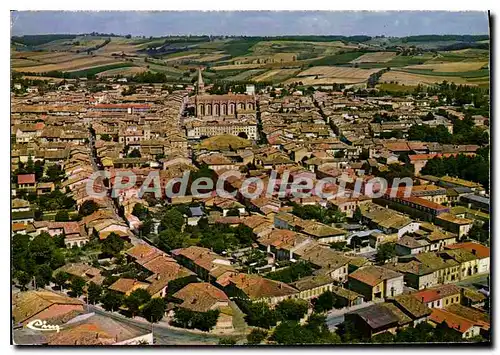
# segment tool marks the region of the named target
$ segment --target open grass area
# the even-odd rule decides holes
[[[60,63],[50,64],[44,64],[36,66],[28,67],[23,67],[22,70],[24,72],[43,73],[45,72],[58,71],[64,72],[69,71],[75,71],[81,69],[86,69],[107,64],[114,64],[122,61],[110,57],[90,56],[86,56],[73,60],[71,60]],[[14,68],[13,70],[18,70],[18,68]]]
[[[466,78],[460,77],[455,75],[451,76],[450,75],[446,76],[435,75],[433,72],[431,75],[418,72],[417,73],[398,70],[393,70],[384,73],[379,80],[379,83],[397,83],[402,85],[409,86],[423,84],[431,84],[440,83],[444,81],[451,82],[458,84],[476,84],[474,83],[468,82]]]
[[[296,74],[297,74],[299,70],[295,69],[274,69],[276,70],[271,70],[257,76],[253,78],[254,81],[259,82],[269,82],[278,83],[292,77]]]
[[[441,76],[445,77],[450,76],[456,76],[464,78],[471,78],[486,77],[490,74],[488,69],[484,69],[462,72],[440,72],[431,70],[410,69],[402,68],[398,71],[403,71],[408,73],[428,75],[437,76]]]
[[[253,69],[249,70],[243,71],[231,76],[226,77],[225,80],[230,81],[236,81],[236,82],[248,80],[255,76],[265,72],[265,69]]]
[[[314,66],[319,66],[334,65],[347,64],[364,54],[363,52],[359,52],[355,51],[356,52],[348,52],[325,57],[317,60],[311,61],[310,64]]]
[[[224,44],[222,48],[224,52],[229,54],[234,57],[245,55],[250,53],[250,49],[260,41],[260,39],[240,39],[236,40],[233,40]]]
[[[99,77],[106,77],[119,75],[126,76],[134,75],[140,73],[144,72],[148,70],[146,67],[130,66],[128,67],[122,67],[114,68],[103,71],[96,73]]]
[[[459,62],[437,63],[429,63],[418,65],[413,65],[405,67],[403,69],[428,70],[435,72],[446,72],[450,73],[463,72],[468,72],[477,71],[488,65],[488,63],[483,61],[479,62],[466,61],[464,62]]]
[[[89,75],[94,75],[107,71],[114,69],[130,67],[134,67],[135,65],[131,63],[126,62],[124,63],[119,63],[88,68],[82,70],[72,71],[69,72],[71,77],[86,77]]]
[[[397,84],[391,83],[384,83],[377,85],[378,89],[390,92],[396,92],[400,93],[402,92],[406,92],[410,93],[414,91],[417,86],[410,86]]]
[[[388,62],[396,56],[396,52],[374,52],[372,53],[366,53],[359,57],[351,61],[351,63],[384,63]]]

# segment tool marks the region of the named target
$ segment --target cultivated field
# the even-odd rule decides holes
[[[94,52],[103,55],[110,55],[113,53],[119,53],[119,54],[123,53],[129,55],[137,55],[136,51],[147,47],[149,42],[137,43],[137,41],[132,40],[118,37],[120,38],[111,38],[111,42]]]
[[[407,42],[393,38],[374,38],[366,42],[355,43],[355,39],[339,40],[335,38],[331,40],[319,38],[314,39],[310,36],[275,39],[267,39],[247,37],[239,38],[213,39],[201,42],[185,37],[135,38],[111,37],[110,42],[88,55],[87,50],[103,44],[109,37],[85,35],[72,38],[55,36],[53,41],[30,45],[20,41],[11,43],[11,67],[18,72],[44,73],[53,71],[70,72],[74,76],[94,74],[105,77],[115,75],[130,75],[148,70],[164,73],[169,80],[185,82],[197,76],[192,70],[209,63],[211,70],[204,73],[207,84],[215,80],[287,83],[301,82],[305,85],[331,84],[336,83],[350,84],[364,83],[374,73],[387,67],[391,68],[391,72],[385,74],[379,83],[394,81],[412,85],[446,81],[486,86],[489,82],[489,73],[486,65],[489,59],[489,50],[481,48],[470,48],[448,51],[438,46],[452,44],[458,41]],[[389,52],[394,47],[405,47],[405,53]],[[434,51],[420,52],[414,49],[436,47]],[[143,60],[149,55],[148,61]]]
[[[451,72],[449,73],[458,72],[465,72],[478,70],[482,68],[489,63],[485,62],[450,62],[448,63],[433,63],[429,64],[413,65],[405,67],[403,68],[407,69],[430,70],[437,72]]]
[[[395,82],[407,86],[415,86],[421,84],[431,84],[443,82],[445,80],[449,82],[453,82],[457,84],[468,84],[467,79],[461,77],[453,76],[437,76],[417,74],[410,73],[398,71],[390,71],[384,73],[379,80],[380,83],[386,82],[388,83]]]
[[[224,79],[224,80],[229,81],[243,81],[248,80],[253,77],[264,72],[266,70],[264,69],[252,69],[250,70],[244,71],[232,76],[230,76]]]
[[[254,69],[259,68],[263,66],[262,64],[237,64],[233,65],[226,65],[216,66],[211,69],[218,70],[235,70],[250,69]]]
[[[297,69],[274,69],[276,70],[271,70],[264,73],[253,78],[253,81],[260,82],[268,81],[275,82],[280,82],[286,79],[295,75],[298,71]]]
[[[214,62],[222,59],[228,56],[227,54],[221,53],[215,53],[213,54],[202,56],[201,57],[194,60],[196,62]]]
[[[396,56],[396,52],[376,52],[372,53],[367,53],[351,61],[351,63],[384,63],[388,62]]]
[[[28,59],[24,59],[14,58],[12,59],[11,60],[11,66],[14,68],[27,67],[34,66],[40,64],[36,61],[35,61]]]
[[[369,76],[378,71],[378,69],[363,69],[346,67],[332,66],[319,66],[317,67],[313,67],[301,72],[297,75],[298,77],[307,76],[317,76],[320,78],[353,78],[363,80],[367,80]]]
[[[13,70],[36,73],[41,73],[55,71],[71,71],[89,68],[108,64],[112,64],[123,63],[122,61],[109,57],[93,57],[85,56],[85,57],[60,63],[50,64],[45,64],[36,66],[28,67],[17,68],[13,68]]]
[[[125,76],[134,75],[140,73],[142,73],[148,70],[146,67],[125,67],[123,68],[117,68],[104,71],[97,74],[97,77],[106,77],[120,75]]]

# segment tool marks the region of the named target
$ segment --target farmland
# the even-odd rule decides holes
[[[320,67],[313,67],[299,73],[294,79],[290,79],[289,82],[296,81],[300,81],[305,85],[333,84],[334,83],[344,84],[353,83],[359,83],[367,80],[369,76],[377,72],[379,69],[363,69],[347,67],[333,66],[322,66]]]
[[[109,69],[98,73],[97,76],[100,77],[109,77],[118,75],[125,76],[129,75],[133,75],[147,71],[147,68],[143,67],[121,67],[119,68]]]
[[[276,70],[271,70],[264,73],[253,78],[253,81],[260,82],[266,81],[267,82],[276,82],[278,83],[290,77],[292,77],[299,71],[295,69],[274,69]]]
[[[351,61],[351,63],[384,63],[388,62],[396,56],[396,52],[375,52],[371,53],[367,53]]]
[[[241,72],[238,73],[238,74],[226,77],[225,80],[230,81],[242,81],[249,80],[253,77],[265,71],[265,69],[251,69],[253,70],[248,70]]]
[[[444,80],[458,84],[466,84],[468,83],[467,79],[461,77],[455,76],[445,76],[447,77],[440,76],[419,74],[400,71],[390,71],[383,74],[378,82],[385,83],[398,83],[406,86],[413,85],[415,86],[421,84],[427,85],[441,82]]]
[[[275,84],[301,82],[306,85],[366,83],[370,75],[387,68],[392,69],[381,78],[380,83],[401,80],[403,84],[427,83],[444,80],[473,85],[486,85],[489,81],[488,50],[480,47],[489,44],[471,42],[470,47],[447,50],[439,50],[444,45],[468,43],[476,38],[464,37],[419,37],[406,39],[390,38],[371,38],[364,36],[345,37],[337,36],[314,36],[210,38],[206,36],[140,38],[99,35],[49,35],[39,37],[17,37],[11,44],[11,65],[14,71],[37,74],[61,72],[70,74],[74,77],[80,75],[97,74],[101,77],[119,75],[130,76],[147,70],[165,74],[169,81],[189,82],[195,77],[194,68],[207,67],[204,75],[207,85],[216,80],[237,81],[271,82]]]
[[[458,72],[466,72],[471,71],[478,70],[482,68],[487,65],[487,62],[451,62],[447,63],[435,63],[415,65],[405,67],[405,69],[428,70],[439,72],[447,72],[451,73]]]
[[[77,59],[66,61],[60,63],[48,64],[44,64],[36,66],[24,67],[22,69],[23,72],[40,73],[55,71],[62,71],[62,72],[79,70],[107,64],[111,64],[120,63],[120,61],[116,59],[107,57],[102,57],[92,56],[90,57],[82,57]],[[19,71],[19,68],[13,68],[13,70]]]

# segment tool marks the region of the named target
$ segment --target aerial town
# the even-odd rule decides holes
[[[362,46],[366,39],[345,38],[342,43],[354,51],[329,56],[351,54],[349,64],[329,63],[308,66],[306,58],[285,53],[257,59],[249,55],[228,60],[216,44],[239,40],[210,38],[204,45],[218,50],[197,55],[173,51],[164,56],[140,53],[125,66],[112,68],[105,58],[130,56],[120,46],[131,49],[133,37],[115,37],[93,49],[97,56],[48,47],[75,38],[61,38],[35,44],[34,35],[12,39],[11,126],[11,270],[13,343],[19,345],[247,345],[422,343],[490,343],[490,169],[489,88],[479,74],[433,82],[420,79],[433,71],[453,72],[452,64],[461,72],[484,71],[483,65],[473,69],[479,55],[489,58],[484,39],[467,40],[468,46],[427,50],[431,46],[389,47]],[[72,75],[71,63],[88,60],[84,75]],[[297,179],[320,183],[323,191],[301,184],[303,194],[297,194]],[[219,77],[216,61],[224,59],[232,74]],[[174,68],[182,73],[180,79],[164,75],[160,68]],[[325,49],[327,39],[310,40],[313,48]],[[272,46],[274,42],[245,39],[253,46]],[[404,179],[412,185],[408,194],[395,183]],[[430,63],[416,65],[418,56],[429,56]],[[294,39],[274,40],[292,48]],[[402,63],[399,70],[387,70],[391,63]],[[344,79],[335,76],[334,70],[346,70]],[[83,56],[65,62],[64,56]],[[95,42],[104,34],[92,34]],[[74,48],[83,47],[83,38]]]

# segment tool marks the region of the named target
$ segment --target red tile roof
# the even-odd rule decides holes
[[[33,184],[36,182],[35,175],[36,174],[25,174],[21,175],[18,175],[17,178],[17,182],[19,185],[24,184]]]
[[[450,312],[440,309],[433,308],[429,319],[438,324],[444,322],[451,328],[461,333],[465,333],[472,327],[476,324],[475,323],[467,319]]]
[[[94,106],[97,108],[148,108],[151,106],[144,104],[98,104]]]
[[[481,258],[486,258],[490,256],[490,248],[478,243],[472,242],[465,242],[463,243],[459,243],[447,246],[446,248],[449,249],[464,249],[476,255]]]
[[[457,294],[460,294],[460,288],[452,284],[443,285],[438,287],[424,290],[413,293],[411,294],[419,300],[425,303],[431,302],[442,299],[442,298]]]

